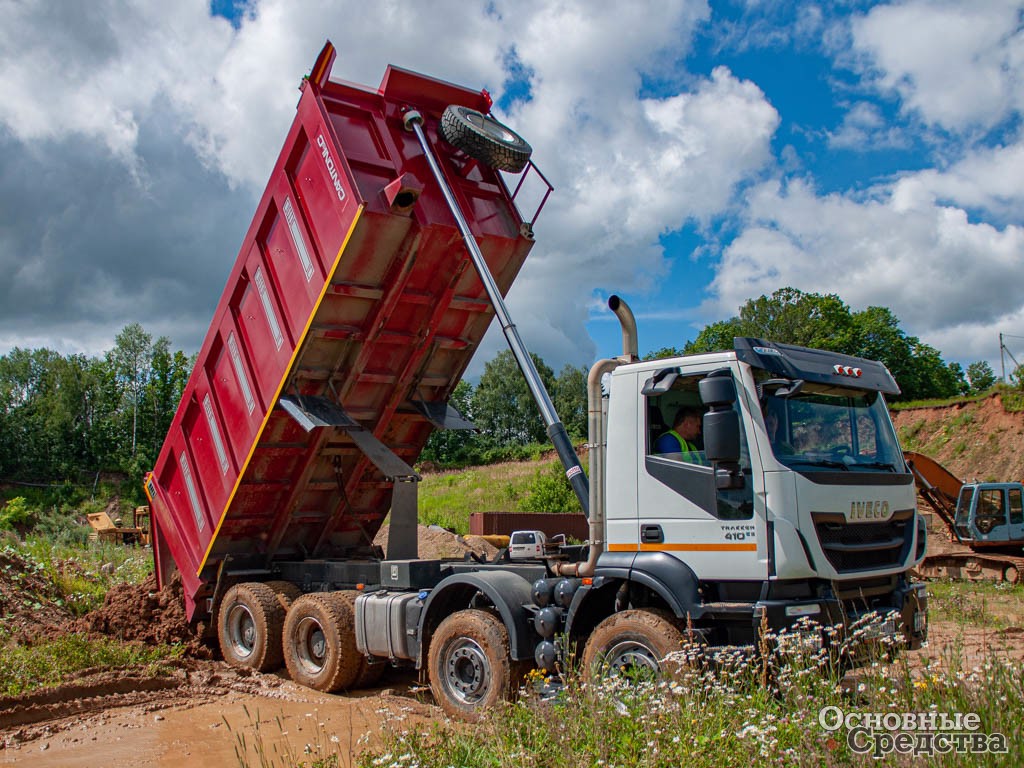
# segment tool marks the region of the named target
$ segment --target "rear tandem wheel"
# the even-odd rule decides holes
[[[274,588],[267,584],[253,582],[238,584],[229,589],[221,602],[217,617],[218,640],[223,657],[231,666],[248,668],[263,672],[275,670],[281,666],[282,660],[281,635],[285,617],[287,603]]]
[[[306,594],[296,599],[289,609],[285,620],[282,640],[285,664],[293,681],[322,692],[331,692],[352,687],[360,674],[363,657],[355,646],[354,615],[350,604],[340,592]]]

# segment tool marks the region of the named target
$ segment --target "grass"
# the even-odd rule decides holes
[[[517,509],[519,501],[527,496],[536,480],[538,470],[543,470],[558,460],[512,462],[453,471],[448,471],[426,474],[419,486],[419,522],[425,525],[436,524],[464,535],[469,532],[469,517],[472,512],[499,511],[511,511]]]
[[[999,630],[1024,622],[1024,585],[990,581],[968,582],[942,580],[928,583],[930,619],[934,621],[947,621],[958,625],[979,627]]]
[[[0,549],[4,571],[0,576],[20,590],[19,596],[26,607],[41,610],[52,604],[79,616],[101,606],[110,587],[118,583],[140,583],[153,571],[151,550],[108,543],[85,545],[58,543],[40,535],[31,535],[24,540],[10,539]],[[8,639],[0,623],[0,695],[15,695],[59,683],[69,674],[94,667],[111,668],[153,663],[181,655],[181,649],[174,646],[152,646],[73,634],[37,640],[27,645],[18,645]]]
[[[449,722],[406,730],[388,729],[383,750],[362,756],[360,766],[500,768],[516,766],[725,766],[776,765],[780,766],[867,765],[911,763],[910,756],[891,754],[881,763],[853,752],[844,727],[827,731],[820,718],[829,706],[854,714],[919,712],[978,713],[981,734],[1003,733],[1012,756],[1024,750],[1024,732],[1019,720],[1024,674],[1020,665],[989,656],[977,668],[965,669],[954,660],[913,668],[905,655],[894,663],[885,663],[882,653],[862,671],[844,678],[821,654],[801,649],[798,641],[784,654],[771,657],[786,662],[764,685],[767,665],[736,658],[716,672],[686,667],[669,682],[638,682],[615,679],[589,684],[572,677],[563,693],[550,701],[529,691],[472,728]],[[1008,765],[1006,754],[971,756],[971,765]],[[953,754],[939,764],[961,764],[965,756]]]
[[[179,657],[183,651],[178,646],[149,646],[137,643],[125,643],[106,638],[92,639],[76,633],[42,641],[29,646],[0,646],[0,695],[16,695],[59,684],[66,676],[85,669],[122,667],[140,664],[153,664],[163,660]]]
[[[890,660],[890,650],[877,645],[865,666],[845,676],[825,655],[802,644],[798,635],[768,636],[775,649],[764,656],[770,664],[733,655],[715,672],[688,664],[670,682],[625,684],[621,679],[590,684],[571,674],[561,695],[548,700],[535,693],[529,681],[516,702],[507,704],[473,726],[447,721],[411,728],[384,724],[384,746],[361,755],[358,764],[364,768],[458,766],[469,768],[511,768],[515,766],[734,766],[767,765],[790,766],[891,765],[1013,765],[1024,751],[1024,728],[1018,715],[1024,705],[1024,666],[991,652],[969,668],[962,653],[963,633],[970,626],[1003,626],[1007,610],[1016,621],[1024,611],[1024,586],[945,581],[929,583],[931,620],[952,622],[960,628],[960,643],[939,653],[928,648]],[[951,754],[932,757],[890,754],[879,759],[853,752],[845,725],[827,731],[820,718],[828,706],[856,717],[872,713],[977,713],[980,723],[976,733],[1005,735],[1008,751],[1004,754]]]
[[[23,541],[8,545],[11,550],[25,560],[33,571],[52,584],[54,601],[78,615],[82,615],[101,606],[110,586],[123,583],[140,583],[153,571],[152,550],[108,542],[80,545],[55,542],[43,536],[30,535]]]

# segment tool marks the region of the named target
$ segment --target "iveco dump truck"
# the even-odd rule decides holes
[[[710,645],[753,645],[762,625],[779,631],[808,616],[822,624],[847,625],[868,611],[897,612],[890,628],[916,646],[925,638],[925,593],[906,574],[924,556],[924,526],[916,514],[914,486],[885,407],[884,394],[899,392],[887,370],[878,363],[754,339],[738,339],[732,351],[640,363],[632,312],[616,297],[609,304],[622,321],[624,352],[595,363],[589,377],[589,478],[582,468],[502,300],[533,244],[533,219],[524,218],[500,171],[543,179],[525,141],[490,117],[488,95],[390,66],[377,89],[330,80],[334,51],[329,43],[304,81],[295,119],[237,259],[155,468],[147,478],[157,575],[162,584],[179,571],[190,619],[214,628],[224,657],[231,664],[265,670],[285,665],[294,680],[325,692],[370,684],[389,663],[415,666],[427,677],[438,703],[452,714],[472,714],[508,695],[527,666],[553,670],[569,648],[587,665],[657,670],[689,630]],[[417,558],[415,460],[432,430],[470,427],[447,401],[495,314],[525,377],[589,523],[589,541],[525,560],[485,562]],[[687,454],[657,454],[655,444],[683,405],[702,409],[703,445]],[[388,552],[374,546],[374,536],[389,515]]]

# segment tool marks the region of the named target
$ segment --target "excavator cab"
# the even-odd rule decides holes
[[[1014,483],[984,483],[980,484],[965,484],[958,498],[955,522],[959,534],[964,538],[988,543],[1009,542],[1021,542],[1024,538],[1024,508],[1022,504],[1022,486]]]

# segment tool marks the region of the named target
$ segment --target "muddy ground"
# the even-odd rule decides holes
[[[337,752],[344,766],[364,745],[374,743],[383,728],[444,717],[412,671],[390,670],[375,690],[326,696],[292,683],[283,673],[263,674],[233,669],[213,659],[214,652],[186,622],[181,584],[174,582],[158,592],[154,576],[139,584],[112,587],[102,607],[78,619],[65,606],[48,581],[27,562],[9,551],[0,553],[0,614],[13,642],[28,644],[63,633],[74,632],[148,644],[180,644],[185,650],[181,660],[114,671],[103,669],[82,671],[58,686],[15,697],[0,697],[0,764],[29,763],[35,766],[127,766],[236,765],[243,742],[253,765],[260,765],[256,750],[295,756],[289,765],[305,758],[306,749]],[[424,558],[466,557],[467,553],[492,558],[498,550],[478,537],[460,537],[435,527],[419,527],[419,553]],[[387,546],[386,527],[376,543]]]
[[[410,674],[392,673],[386,687],[346,694],[325,695],[297,685],[278,674],[246,674],[219,662],[188,659],[161,668],[87,672],[60,686],[13,699],[0,699],[0,765],[21,764],[52,768],[208,765],[239,765],[237,752],[244,747],[252,765],[258,765],[257,748],[269,755],[293,755],[296,763],[307,754],[339,754],[341,766],[350,764],[361,749],[379,742],[383,727],[397,728],[442,717]]]
[[[295,764],[328,751],[340,755],[340,765],[349,765],[366,746],[377,744],[384,728],[403,728],[444,718],[412,671],[389,670],[378,689],[327,696],[294,684],[281,673],[263,674],[233,669],[216,660],[186,624],[180,587],[174,584],[157,593],[154,581],[111,589],[103,608],[77,620],[47,592],[47,582],[14,555],[0,553],[0,613],[22,643],[63,632],[76,631],[148,643],[183,643],[185,658],[152,666],[118,670],[84,670],[61,685],[17,697],[0,698],[0,763],[53,767],[122,766],[239,765],[238,751],[249,754],[249,764],[260,765],[257,749],[268,755],[291,755],[291,760],[271,760],[270,765]],[[911,654],[914,667],[944,666],[948,658],[960,657],[968,668],[993,653],[1024,661],[1024,602],[1014,592],[986,599],[984,612],[999,619],[981,627],[933,619],[928,647]],[[469,551],[490,556],[495,552],[486,542],[425,528],[421,530],[421,557],[460,556]]]

